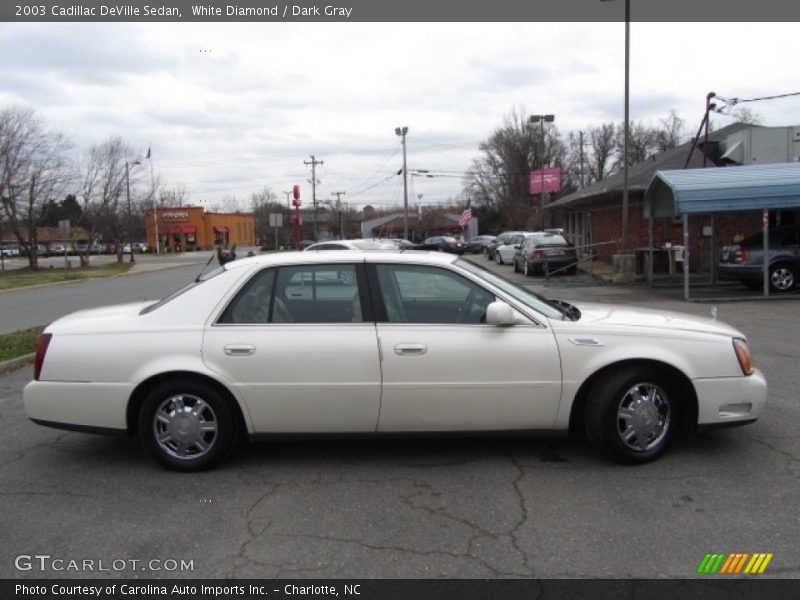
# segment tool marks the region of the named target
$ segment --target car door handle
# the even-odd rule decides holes
[[[394,351],[397,355],[404,356],[415,356],[424,355],[427,351],[427,346],[422,344],[416,344],[405,343],[401,344],[396,344],[394,347]]]
[[[240,345],[228,345],[224,346],[224,353],[229,356],[249,356],[254,354],[256,349],[254,345],[238,344]]]

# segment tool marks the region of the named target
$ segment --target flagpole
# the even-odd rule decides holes
[[[150,164],[151,180],[151,189],[153,196],[154,225],[156,253],[160,255],[160,242],[158,226],[157,199],[157,194],[155,188],[153,164],[151,153],[151,143],[148,147],[147,158]]]

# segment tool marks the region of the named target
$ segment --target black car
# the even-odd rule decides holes
[[[422,243],[417,245],[414,249],[423,250],[431,250],[455,253],[460,254],[464,253],[466,244],[462,241],[458,240],[451,236],[433,236],[425,239]]]
[[[495,240],[497,236],[489,235],[479,235],[472,238],[466,242],[465,251],[467,253],[473,253],[478,254],[482,253],[485,246]]]
[[[797,288],[800,275],[800,225],[788,225],[769,230],[769,249],[768,278],[770,290],[777,292],[787,292]],[[737,244],[723,246],[718,267],[719,278],[723,280],[737,280],[750,289],[760,289],[763,285],[763,269],[764,247],[763,232],[759,232],[746,238]]]

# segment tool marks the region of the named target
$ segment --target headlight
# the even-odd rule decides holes
[[[750,352],[746,340],[739,338],[734,338],[733,343],[734,349],[741,368],[745,375],[750,375],[754,372],[752,365]]]

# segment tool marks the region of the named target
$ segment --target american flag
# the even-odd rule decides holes
[[[471,201],[472,200],[468,199],[465,204],[464,209],[459,220],[459,225],[463,230],[472,218]]]

